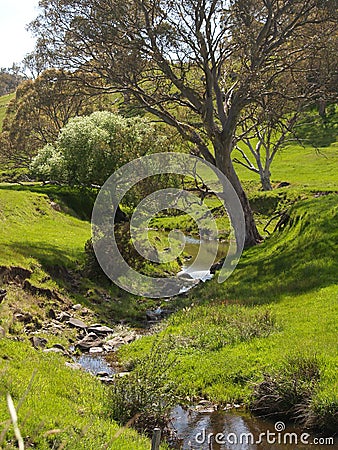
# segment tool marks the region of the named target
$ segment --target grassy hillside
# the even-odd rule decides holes
[[[336,142],[327,147],[317,149],[308,146],[304,147],[297,145],[290,145],[280,151],[276,156],[271,167],[271,182],[276,185],[282,181],[291,183],[292,187],[310,188],[314,189],[323,190],[338,189],[337,167],[338,155],[338,143]],[[252,172],[238,164],[234,165],[240,177],[244,182],[255,181],[259,184],[259,176],[252,173]],[[235,150],[233,156],[239,156]]]
[[[86,208],[91,200],[83,193],[77,194],[67,190],[48,188],[42,194],[37,186],[25,187],[5,185],[0,188],[0,274],[6,283],[0,286],[7,290],[7,295],[0,305],[0,325],[7,335],[4,339],[0,332],[0,422],[10,431],[0,436],[0,448],[5,435],[8,448],[14,448],[13,429],[8,422],[9,414],[6,403],[7,391],[12,395],[15,405],[21,404],[18,412],[20,429],[26,443],[40,449],[51,448],[88,449],[109,447],[116,450],[149,449],[150,444],[148,440],[129,430],[121,432],[110,416],[108,391],[101,383],[87,374],[65,366],[65,357],[34,349],[27,337],[38,336],[47,338],[49,347],[56,343],[69,347],[69,339],[74,339],[76,334],[66,330],[60,335],[47,334],[41,327],[49,321],[48,315],[50,310],[66,310],[79,299],[90,304],[90,300],[80,296],[72,299],[69,295],[65,280],[70,272],[80,267],[84,259],[84,244],[90,236],[90,223],[77,217],[86,215]],[[22,313],[31,318],[29,323],[23,323],[15,319],[16,313]],[[93,312],[89,311],[87,320],[98,321]],[[13,273],[6,271],[5,267],[12,268]]]

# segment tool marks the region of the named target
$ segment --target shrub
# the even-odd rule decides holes
[[[302,425],[306,424],[310,409],[311,401],[320,380],[320,374],[319,363],[316,357],[307,357],[300,356],[288,359],[281,371],[273,374],[265,374],[263,381],[255,385],[250,405],[251,411],[260,416],[277,416],[285,417],[290,420],[294,420],[298,422]]]
[[[112,389],[112,418],[123,425],[131,421],[136,429],[150,435],[155,427],[159,427],[163,430],[165,430],[169,421],[169,412],[177,403],[174,384],[168,380],[168,369],[173,367],[174,362],[173,357],[170,357],[170,350],[172,346],[170,339],[160,344],[154,344],[150,353],[145,357],[134,362],[134,368],[129,376],[121,377],[117,376]]]

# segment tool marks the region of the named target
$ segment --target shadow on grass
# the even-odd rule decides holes
[[[44,186],[40,184],[0,184],[0,190],[8,190],[15,191],[30,192],[47,195],[52,201],[59,202],[67,208],[64,212],[74,216],[82,220],[90,220],[95,199],[97,194],[97,190],[89,189],[78,189],[65,186],[47,185]]]
[[[9,254],[19,254],[27,259],[34,259],[40,264],[43,270],[47,272],[51,269],[59,266],[71,269],[75,269],[78,265],[82,256],[79,252],[75,252],[72,256],[69,249],[62,249],[54,245],[41,242],[26,243],[14,242],[16,243],[2,244],[3,251],[6,252],[7,247]]]

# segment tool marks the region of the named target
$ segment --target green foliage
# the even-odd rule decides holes
[[[55,148],[52,144],[48,144],[43,147],[35,158],[33,158],[30,168],[32,174],[34,178],[44,181],[50,180],[53,181],[57,180],[61,183],[67,179],[67,175],[64,157],[60,151]]]
[[[150,122],[143,118],[138,117],[132,118],[126,118],[106,111],[104,112],[96,112],[88,116],[74,118],[62,129],[55,144],[55,148],[48,145],[34,158],[31,167],[34,173],[44,179],[49,175],[56,176],[58,181],[65,181],[69,184],[81,186],[102,185],[116,169],[133,159],[162,149],[165,142],[164,136],[160,136]]]

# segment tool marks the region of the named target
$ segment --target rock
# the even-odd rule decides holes
[[[93,332],[98,335],[104,336],[105,335],[114,333],[114,330],[111,328],[106,326],[98,325],[94,324],[96,325],[91,325],[88,329],[88,331]]]
[[[50,205],[55,211],[60,212],[61,212],[61,208],[60,205],[53,201],[52,202],[51,200]]]
[[[72,309],[77,311],[81,309],[82,309],[82,305],[80,304],[76,304],[72,306]]]
[[[277,188],[281,188],[286,187],[291,185],[289,184],[291,183],[287,182],[283,181],[285,182],[281,182],[275,187]]]
[[[33,316],[28,312],[24,312],[26,313],[19,313],[15,314],[14,318],[19,322],[21,322],[25,324],[32,322],[33,318]]]
[[[82,329],[87,329],[88,327],[84,322],[79,319],[74,318],[70,318],[67,322],[71,327]]]
[[[219,262],[215,263],[211,266],[210,271],[211,274],[215,274],[216,271],[221,269],[223,265],[224,261],[224,259],[220,260]]]
[[[97,372],[96,376],[99,377],[109,377],[110,375],[109,373],[104,371],[99,371],[101,372]]]
[[[105,343],[107,346],[111,348],[111,350],[116,350],[120,347],[126,343],[124,339],[120,336],[118,336],[114,338],[109,340]]]
[[[53,348],[57,348],[62,350],[62,351],[66,352],[66,351],[65,347],[61,344],[60,344],[57,343],[53,345]]]
[[[89,333],[89,334],[85,336],[82,340],[78,341],[75,345],[75,348],[78,348],[83,351],[89,351],[90,348],[95,347],[100,347],[102,343],[102,339],[98,337],[95,333]]]
[[[65,352],[59,348],[51,347],[53,348],[44,349],[43,352],[48,353],[59,353],[63,355],[65,355]]]
[[[4,328],[0,326],[0,338],[1,338],[5,337],[6,333],[5,329]]]
[[[110,384],[114,383],[114,378],[108,377],[110,376],[107,376],[103,377],[98,377],[98,379],[102,382],[106,384]]]
[[[72,316],[68,313],[63,311],[63,312],[60,313],[57,317],[57,318],[60,322],[64,322],[69,320],[71,317]]]
[[[156,321],[160,320],[162,311],[160,308],[155,309],[157,310],[147,310],[146,313],[146,317],[148,321]]]
[[[50,309],[47,313],[47,317],[53,320],[56,320],[56,313],[54,309]]]
[[[70,368],[74,370],[81,370],[82,368],[82,366],[78,363],[74,363],[66,362],[65,365]]]
[[[104,353],[102,352],[104,351],[102,347],[92,347],[89,349],[89,353],[94,354]]]
[[[7,291],[4,289],[0,289],[0,301],[1,303],[7,294]]]
[[[177,274],[177,277],[183,280],[193,280],[193,278],[189,273],[185,272],[182,272]]]
[[[41,348],[45,348],[46,345],[48,341],[46,340],[48,339],[37,337],[38,336],[34,336],[30,338],[30,340],[34,348],[38,349]]]
[[[116,373],[115,376],[116,377],[123,378],[121,377],[129,376],[130,374],[130,372],[118,372],[120,373]]]

